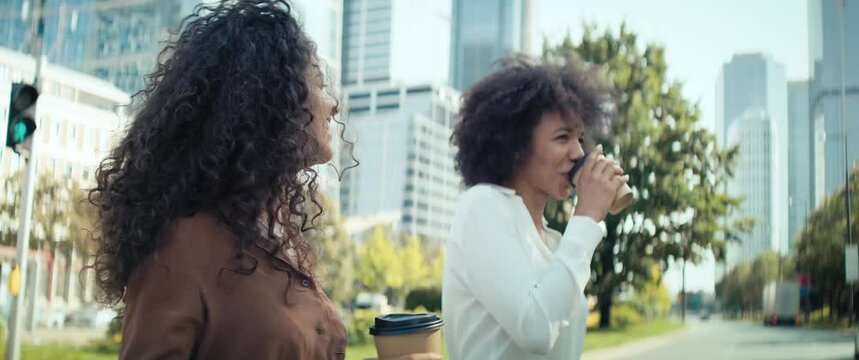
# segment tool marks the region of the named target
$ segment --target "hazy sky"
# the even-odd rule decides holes
[[[767,54],[776,61],[784,65],[788,81],[806,79],[809,73],[807,9],[807,0],[534,0],[536,9],[536,34],[556,43],[569,31],[576,41],[581,37],[583,23],[594,23],[601,28],[607,27],[616,31],[625,19],[630,30],[638,34],[641,44],[653,42],[665,46],[669,78],[684,82],[684,94],[687,98],[700,101],[703,125],[713,130],[715,122],[715,84],[721,66],[730,60],[733,54],[754,52]],[[697,268],[687,268],[687,288],[691,291],[702,289],[712,291],[714,280],[714,264],[710,262]],[[673,294],[680,289],[680,274],[675,270],[666,274],[666,284]]]

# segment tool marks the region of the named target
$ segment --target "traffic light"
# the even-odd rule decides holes
[[[37,128],[35,118],[35,105],[39,95],[38,89],[30,85],[21,83],[14,83],[12,85],[9,109],[7,132],[6,146],[12,149],[17,153],[21,154],[16,147],[22,144],[34,133]]]

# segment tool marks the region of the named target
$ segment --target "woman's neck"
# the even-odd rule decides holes
[[[548,199],[548,195],[527,183],[521,179],[513,179],[504,185],[515,190],[517,194],[521,197],[531,217],[536,229],[539,231],[543,229],[543,215]]]

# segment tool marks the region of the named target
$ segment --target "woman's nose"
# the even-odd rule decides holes
[[[333,117],[339,114],[340,110],[340,108],[339,104],[336,100],[329,96],[328,97],[327,95],[325,100],[328,106],[331,110],[331,116]]]

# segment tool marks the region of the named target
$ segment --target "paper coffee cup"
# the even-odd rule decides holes
[[[394,359],[404,355],[418,353],[441,353],[441,344],[442,340],[441,331],[443,320],[433,313],[424,313],[420,314],[388,314],[375,317],[375,324],[371,326],[369,331],[372,336],[373,334],[379,360]]]
[[[616,215],[632,203],[634,199],[634,195],[631,189],[627,184],[623,184],[618,190],[609,211],[612,215]],[[580,171],[579,171],[584,164],[586,159],[590,154],[587,154],[579,159],[570,171],[569,175],[571,183],[576,186],[581,175]]]

